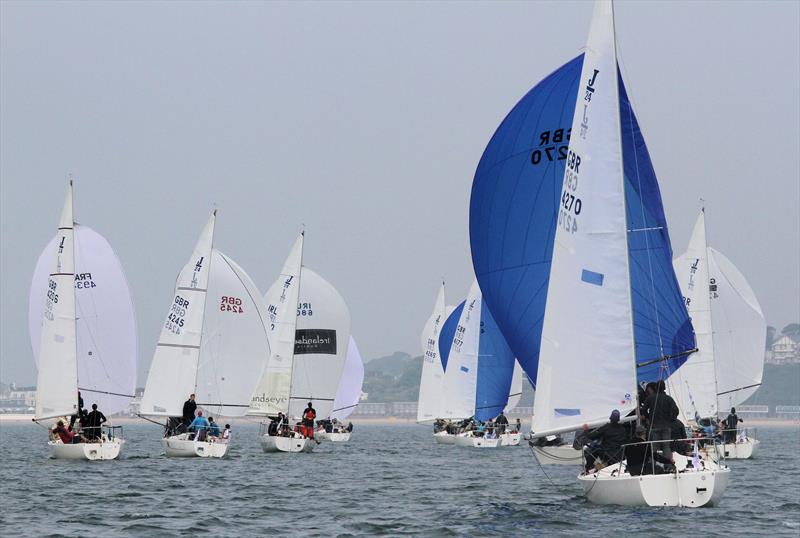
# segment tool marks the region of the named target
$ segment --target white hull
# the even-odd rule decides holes
[[[260,440],[263,451],[268,453],[275,452],[311,452],[317,442],[311,439],[300,437],[286,437],[262,435]]]
[[[655,475],[632,476],[625,472],[620,473],[620,464],[615,464],[598,471],[578,476],[579,481],[583,486],[588,501],[597,504],[632,506],[653,506],[692,507],[713,506],[717,504],[727,488],[731,469],[717,467],[714,463],[706,460],[709,467],[702,470],[689,469],[683,472]],[[677,467],[685,469],[685,462]]]
[[[188,435],[186,433],[162,439],[162,443],[166,455],[170,457],[208,457],[221,458],[226,455],[229,447],[229,443],[221,441],[211,442],[201,442],[188,439]]]
[[[455,442],[456,446],[479,448],[495,448],[500,446],[500,439],[496,438],[492,439],[484,437],[476,437],[466,434],[461,434],[455,437]]]
[[[500,446],[519,446],[521,438],[521,433],[517,433],[504,433],[499,436],[500,442]]]
[[[748,438],[742,441],[734,443],[717,444],[717,450],[727,459],[749,459],[755,456],[758,450],[760,443],[758,439]]]
[[[97,443],[64,444],[59,441],[55,442],[51,441],[47,443],[52,457],[56,459],[87,460],[91,461],[116,459],[119,455],[125,441],[121,439],[112,439],[114,440]]]
[[[572,445],[562,445],[560,446],[551,446],[533,447],[534,454],[541,465],[582,465],[582,452],[573,448]]]
[[[434,438],[438,444],[455,444],[455,440],[456,436],[443,431],[434,434]]]
[[[315,438],[320,441],[341,442],[348,442],[351,436],[351,432],[334,432],[328,433],[323,430],[315,432]]]

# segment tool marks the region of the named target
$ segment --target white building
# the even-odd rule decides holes
[[[767,354],[767,362],[773,364],[785,364],[800,363],[800,337],[794,336],[783,335],[772,343]]]

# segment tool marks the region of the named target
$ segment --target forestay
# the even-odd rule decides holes
[[[563,184],[545,311],[534,408],[533,429],[537,436],[578,429],[585,423],[600,424],[605,422],[611,409],[618,408],[623,415],[635,409],[636,393],[635,357],[630,284],[617,74],[612,5],[604,2],[596,5],[581,74],[581,90],[578,94]]]
[[[40,287],[37,300],[31,291],[32,300],[44,301],[43,315],[41,321],[40,343],[38,347],[38,368],[35,419],[44,419],[77,413],[77,340],[75,320],[74,238],[73,217],[72,182],[70,183],[59,223],[57,239],[58,247],[48,262],[49,276],[46,287]]]
[[[108,416],[126,410],[135,393],[138,355],[137,329],[131,293],[119,259],[106,239],[91,228],[76,223],[73,228],[75,276],[74,281],[77,368],[77,385],[88,409],[94,402]],[[61,233],[51,240],[38,259],[31,287],[29,306],[29,329],[34,358],[39,364],[40,344],[44,306],[42,290],[46,289],[53,260],[57,254],[61,241]]]
[[[297,319],[297,307],[298,303],[304,239],[302,232],[296,240],[282,268],[278,281],[270,288],[268,295],[275,293],[267,309],[270,352],[266,368],[252,397],[248,414],[253,415],[275,416],[280,412],[286,414],[289,410],[289,401],[292,383],[292,375]]]
[[[364,376],[364,364],[354,339],[351,334],[347,349],[347,355],[344,368],[334,402],[331,418],[341,421],[346,420],[355,409],[360,399]]]

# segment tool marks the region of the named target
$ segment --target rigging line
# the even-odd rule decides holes
[[[533,446],[531,445],[529,440],[529,447],[534,460],[536,461],[539,468],[551,485],[551,486],[556,487],[556,485],[552,480],[548,474],[547,474],[542,465],[539,461],[535,454]]]
[[[664,361],[669,361],[669,360],[693,353],[699,351],[698,347],[690,350],[686,350],[676,354],[669,355],[665,355],[658,358],[645,361],[646,362],[637,363],[637,368],[640,368]]]
[[[86,392],[116,396],[135,398],[135,395],[119,393],[107,391],[103,391],[91,389],[80,387],[78,387],[78,390]]]
[[[357,403],[352,405],[335,409],[332,410],[331,413],[335,412],[352,408],[356,407],[360,404]]]
[[[138,413],[137,412],[136,416],[142,419],[157,425],[163,427],[166,425],[161,423],[144,416]]]
[[[717,393],[717,397],[718,396],[747,389],[757,387],[761,385],[761,383],[756,383],[758,384],[753,384],[746,386],[741,387],[734,389],[728,390],[723,392]]]

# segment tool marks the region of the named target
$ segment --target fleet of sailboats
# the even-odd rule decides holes
[[[448,307],[443,282],[421,336],[422,360],[416,422],[432,425],[436,443],[478,448],[519,445],[522,432],[509,428],[457,428],[455,424],[485,424],[518,405],[525,378],[535,390],[530,441],[540,463],[575,465],[583,461],[583,451],[568,445],[548,446],[535,440],[604,426],[612,409],[622,423],[642,423],[640,400],[645,384],[664,383],[676,403],[683,423],[694,427],[745,401],[761,385],[766,324],[760,305],[746,279],[727,257],[707,244],[705,210],[699,214],[686,252],[674,259],[657,177],[618,64],[613,2],[596,0],[585,50],[536,84],[505,117],[483,152],[472,183],[469,228],[474,280],[463,303]],[[309,453],[322,441],[347,442],[351,431],[315,429],[315,421],[346,421],[361,399],[365,365],[352,335],[349,307],[333,285],[303,263],[305,232],[298,235],[277,278],[263,296],[244,269],[214,246],[217,211],[213,211],[177,280],[155,349],[139,414],[164,426],[163,449],[168,457],[226,457],[236,438],[194,428],[190,397],[203,412],[218,417],[254,417],[263,420],[259,440],[263,452]],[[136,323],[131,293],[120,262],[105,237],[74,220],[71,180],[56,234],[39,257],[31,285],[29,308],[30,338],[38,371],[35,421],[74,421],[82,416],[77,393],[110,416],[125,410],[134,396],[138,353]],[[661,472],[633,473],[623,452],[644,444],[655,455],[657,439],[624,444],[621,458],[584,470],[576,478],[589,501],[600,504],[695,507],[718,504],[732,475],[723,459],[750,459],[760,443],[751,433],[717,445],[714,439],[686,439],[694,454],[674,453]],[[106,425],[101,434],[74,444],[52,433],[47,447],[56,459],[116,460],[126,442],[119,427]]]

